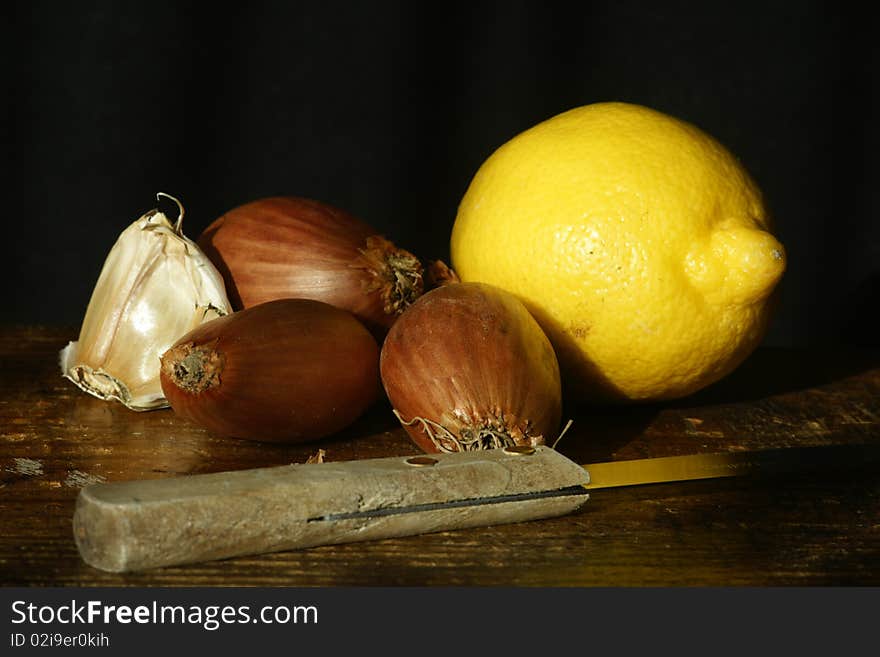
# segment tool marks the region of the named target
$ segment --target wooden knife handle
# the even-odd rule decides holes
[[[589,498],[582,486],[590,480],[584,469],[548,447],[522,450],[501,450],[295,465],[143,481],[105,483],[89,486],[79,492],[73,522],[75,539],[82,559],[94,567],[114,573],[330,544],[377,539],[551,517],[574,511]]]

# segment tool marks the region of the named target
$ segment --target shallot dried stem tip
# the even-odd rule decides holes
[[[429,262],[426,272],[426,276],[428,283],[431,288],[436,288],[446,284],[460,283],[461,281],[457,274],[447,265],[441,260],[437,260]]]
[[[384,306],[384,312],[389,315],[399,315],[415,301],[424,291],[423,270],[421,263],[416,257],[407,251],[399,248],[383,237],[377,235],[366,238],[366,248],[360,250],[368,265],[367,270],[374,279],[368,290],[380,290]]]
[[[191,393],[199,393],[209,389],[219,384],[225,361],[223,354],[217,351],[210,345],[195,346],[191,343],[184,343],[171,348],[161,358],[163,371],[178,387]]]

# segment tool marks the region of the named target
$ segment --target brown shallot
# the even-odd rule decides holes
[[[534,446],[550,440],[558,432],[561,415],[561,383],[556,355],[546,336],[523,304],[510,293],[486,284],[452,282],[425,293],[392,326],[383,344],[380,360],[382,382],[397,416],[414,442],[426,452],[453,452],[515,446]]]
[[[285,299],[263,303],[206,323],[183,336],[162,355],[160,373],[162,388],[169,403],[176,413],[219,435],[263,441],[292,442],[315,440],[339,431],[354,422],[377,398],[380,391],[378,367],[379,349],[375,339],[363,325],[348,312],[318,301],[299,299]]]
[[[378,336],[382,336],[398,317],[424,290],[423,267],[419,260],[409,252],[399,248],[362,220],[348,212],[317,200],[295,197],[271,197],[253,201],[231,209],[207,227],[198,239],[198,244],[222,273],[233,308],[239,309],[280,298],[307,298],[325,302],[351,312]]]

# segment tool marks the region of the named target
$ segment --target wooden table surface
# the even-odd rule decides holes
[[[874,468],[780,476],[768,479],[729,479],[598,490],[579,512],[555,519],[265,555],[119,575],[95,570],[81,561],[72,537],[71,520],[78,490],[91,482],[154,478],[304,462],[322,448],[328,461],[417,454],[419,450],[409,441],[384,401],[340,436],[306,445],[280,446],[217,438],[164,410],[139,413],[88,396],[59,375],[57,353],[77,332],[71,327],[0,327],[0,584],[7,586],[600,586],[880,585],[880,473]],[[583,462],[740,449],[880,441],[880,359],[877,354],[760,349],[730,377],[695,396],[672,403],[614,408],[566,408],[573,427],[558,445],[559,452]]]

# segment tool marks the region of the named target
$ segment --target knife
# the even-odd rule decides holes
[[[74,537],[81,557],[89,565],[109,572],[124,572],[317,546],[404,536],[560,516],[581,508],[594,489],[735,476],[762,476],[790,472],[856,467],[880,462],[879,444],[831,445],[662,457],[579,465],[548,446],[515,447],[469,452],[302,464],[151,480],[102,483],[83,488],[78,495],[73,521]]]

